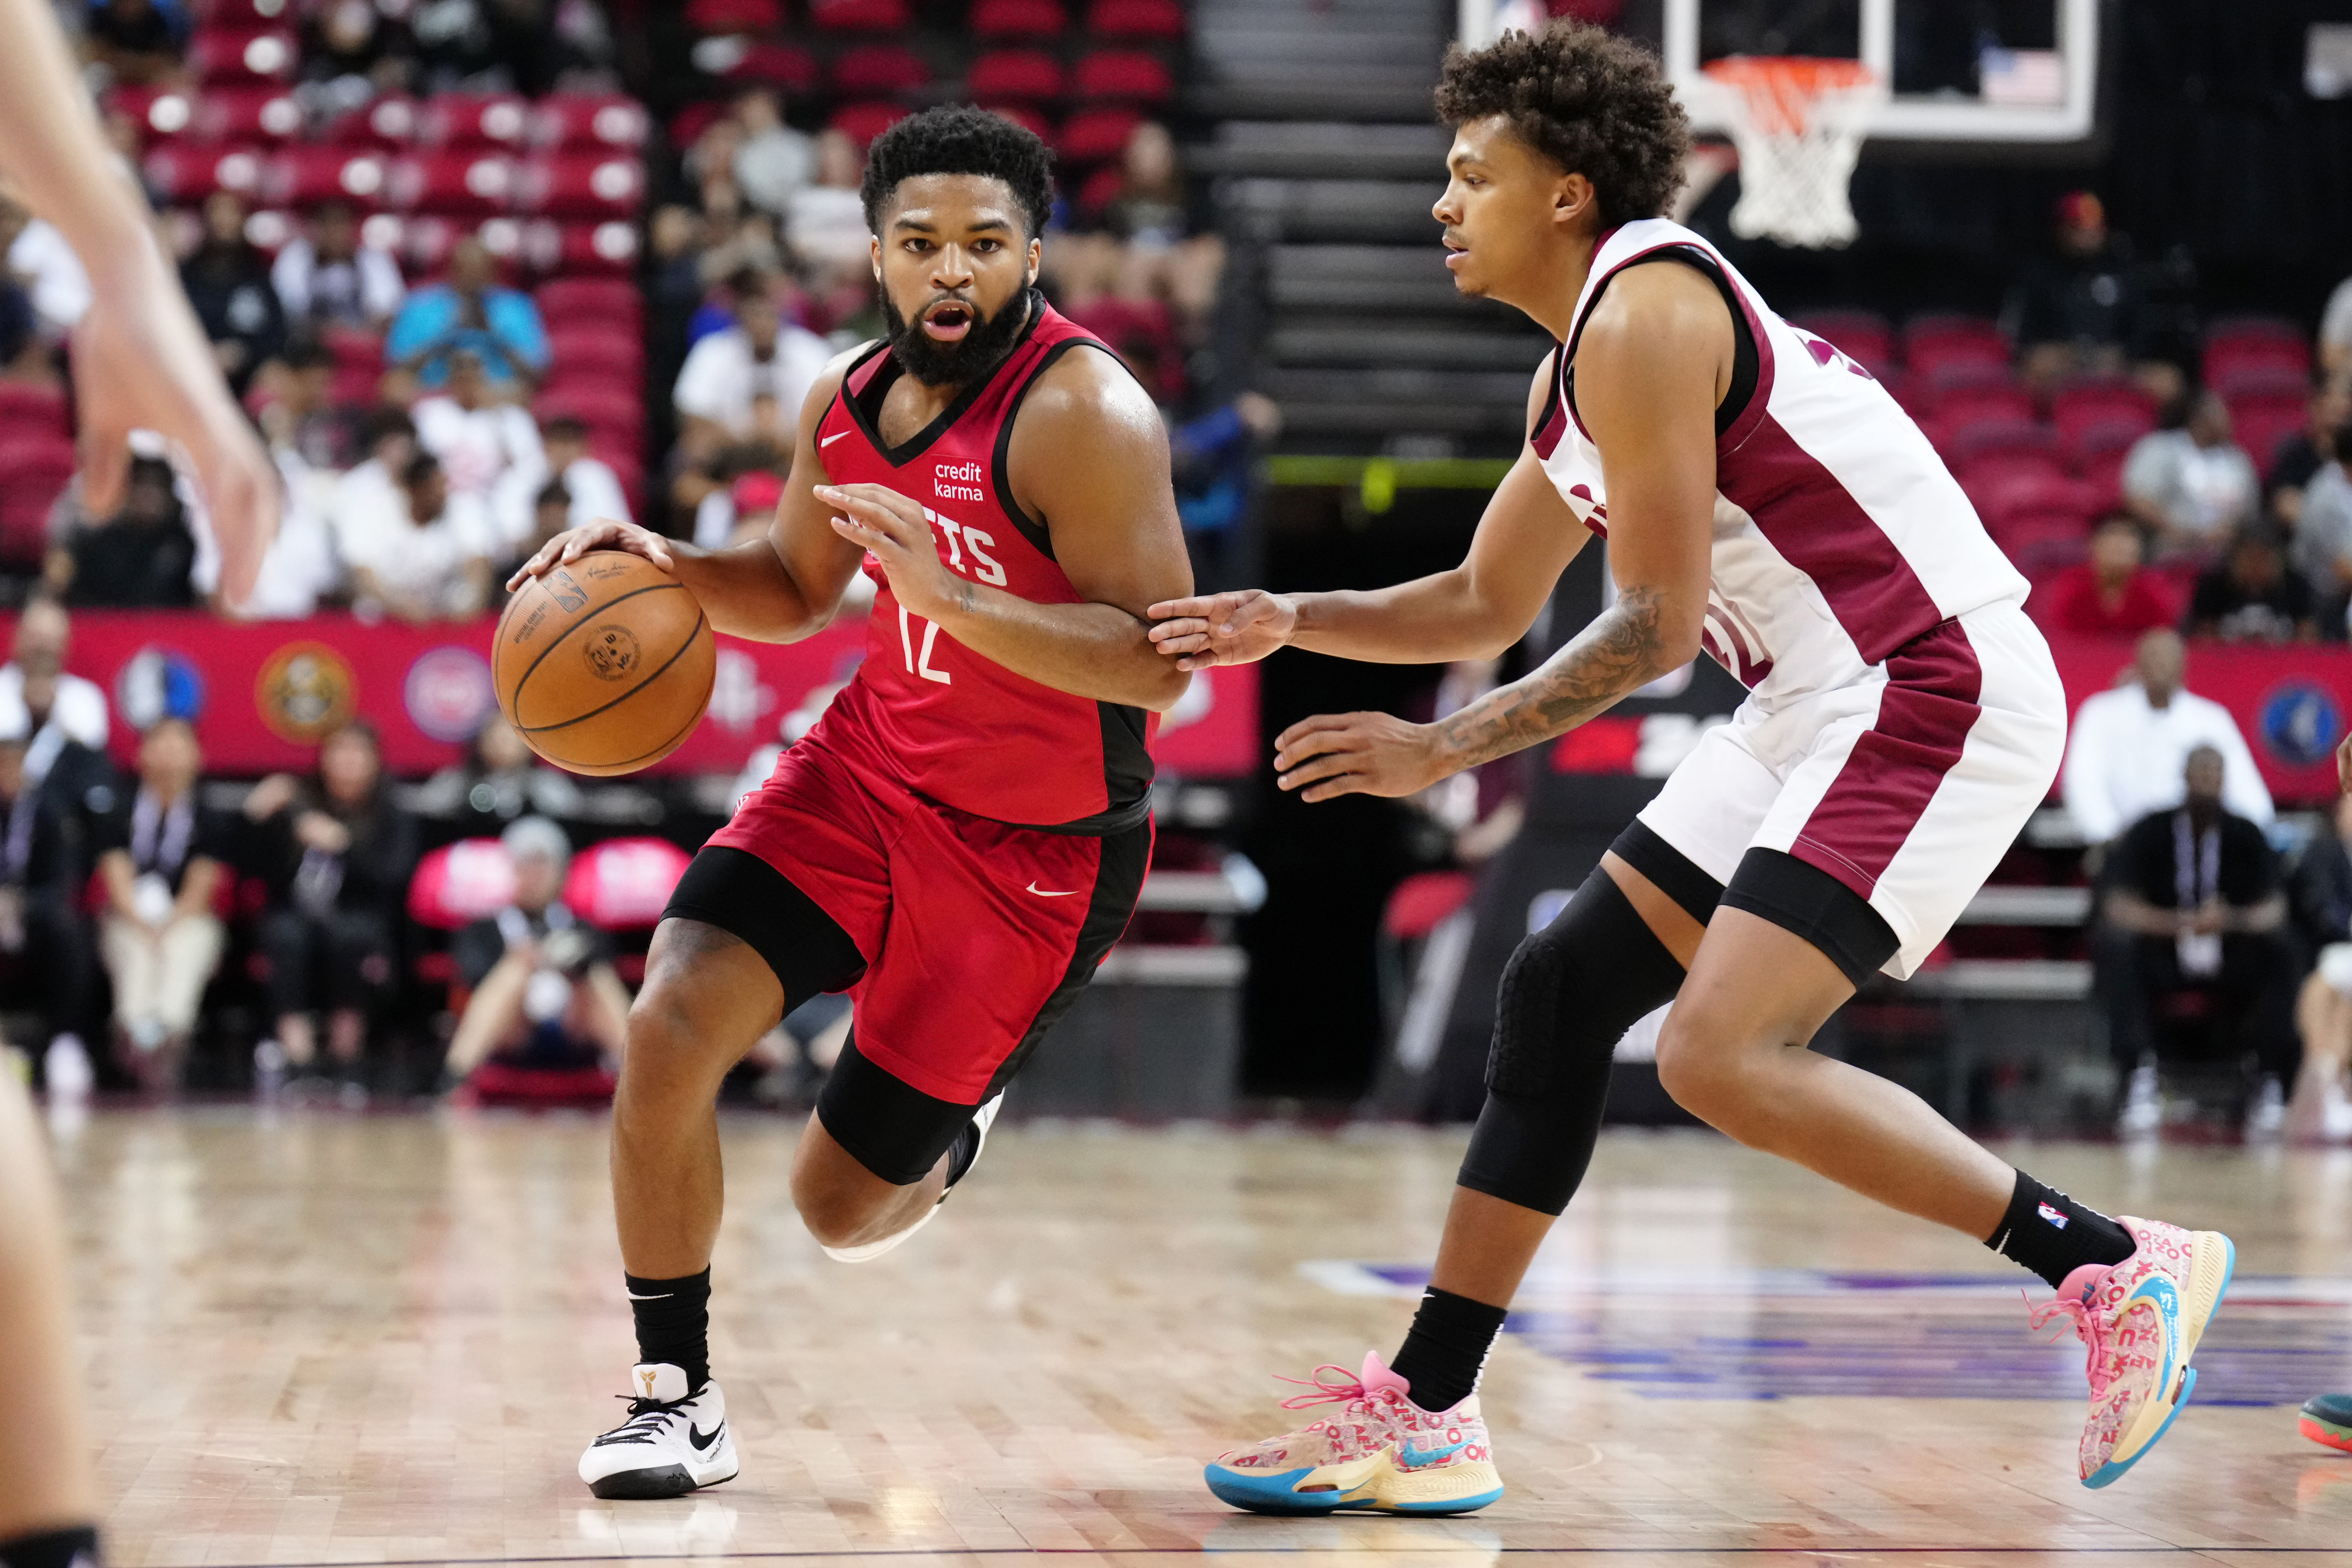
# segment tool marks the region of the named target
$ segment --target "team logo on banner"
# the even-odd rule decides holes
[[[256,707],[268,728],[282,741],[310,744],[351,720],[355,713],[355,682],[350,667],[336,650],[313,641],[286,645],[272,653],[262,668],[256,683]]]
[[[114,692],[116,709],[125,723],[141,732],[166,717],[193,722],[201,717],[207,691],[202,670],[191,658],[174,650],[152,645],[142,648],[122,668],[116,679]]]
[[[2258,726],[2263,745],[2279,763],[2298,768],[2327,761],[2342,733],[2341,715],[2334,695],[2325,688],[2307,680],[2290,679],[2274,688],[2263,700]]]
[[[465,647],[444,646],[423,652],[412,664],[404,679],[404,699],[407,714],[419,731],[435,741],[452,743],[469,741],[497,705],[488,662],[478,652]]]

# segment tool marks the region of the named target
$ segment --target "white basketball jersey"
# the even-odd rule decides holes
[[[1802,694],[1846,685],[1940,622],[2000,601],[2021,602],[2030,586],[1990,539],[1968,500],[1916,425],[1874,378],[1828,343],[1783,321],[1725,258],[1696,233],[1665,220],[1650,218],[1609,230],[1598,247],[1533,445],[1549,477],[1581,521],[1606,538],[1608,510],[1600,454],[1574,413],[1572,365],[1578,336],[1603,286],[1628,264],[1677,247],[1718,268],[1752,335],[1759,359],[1754,392],[1719,435],[1706,647],[1768,710]]]

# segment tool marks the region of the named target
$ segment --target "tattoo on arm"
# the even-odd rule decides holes
[[[1664,642],[1661,623],[1663,595],[1654,588],[1630,589],[1568,646],[1523,679],[1496,689],[1444,720],[1438,725],[1438,747],[1452,771],[1475,766],[1520,750],[1570,730],[1659,675]]]

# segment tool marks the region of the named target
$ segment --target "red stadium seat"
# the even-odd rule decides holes
[[[447,151],[425,153],[394,162],[386,174],[387,203],[397,209],[450,215],[484,215],[504,208],[513,197],[517,169],[512,160],[499,153]]]
[[[384,203],[392,164],[382,153],[327,145],[292,144],[268,161],[262,174],[261,195],[270,205],[301,211],[321,201],[342,200],[371,208]]]
[[[815,91],[822,77],[814,56],[792,45],[737,38],[708,40],[695,49],[697,66],[735,88],[755,85],[772,86],[792,95]]]
[[[1015,38],[1060,38],[1068,29],[1068,18],[1058,0],[976,0],[966,16],[965,29],[971,37],[987,40]]]
[[[2283,440],[2305,426],[2308,416],[2301,403],[2254,401],[2231,405],[2233,440],[2248,454],[2262,479],[2266,482]]]
[[[688,854],[664,838],[631,837],[609,840],[583,850],[573,858],[564,886],[563,902],[588,923],[610,933],[647,929],[656,924],[689,860]]]
[[[1905,363],[1915,374],[1941,365],[1961,363],[2008,364],[2011,348],[1990,319],[1945,313],[1924,313],[1906,321],[1903,333]]]
[[[339,366],[332,371],[330,385],[330,400],[337,406],[364,406],[376,402],[384,373],[381,367]]]
[[[534,299],[550,328],[577,319],[613,323],[615,329],[636,332],[642,315],[642,296],[634,282],[595,278],[563,278],[546,282],[537,289]]]
[[[828,121],[831,128],[841,131],[862,148],[909,111],[904,106],[876,102],[849,103],[835,110]]]
[[[533,401],[533,411],[542,424],[558,417],[576,417],[591,430],[592,442],[607,441],[634,449],[642,435],[645,418],[643,400],[635,392],[579,384],[541,395]]]
[[[2158,413],[2156,399],[2142,387],[2125,380],[2092,379],[2060,385],[2051,399],[2051,421],[2060,433],[2062,444],[2071,445],[2080,432],[2095,426],[2135,426],[2142,432],[2155,427]]]
[[[1424,938],[1469,900],[1475,889],[1475,879],[1465,873],[1455,871],[1430,871],[1409,876],[1391,891],[1382,911],[1381,931],[1395,941],[1411,941]]]
[[[673,148],[684,149],[690,147],[712,123],[727,117],[730,108],[724,102],[706,100],[687,105],[674,115],[668,124],[668,137]],[[813,60],[811,66],[813,77],[814,68]]]
[[[1825,341],[1850,359],[1876,373],[1895,363],[1893,331],[1885,319],[1874,312],[1859,310],[1829,310],[1810,313],[1790,322],[1801,330]]]
[[[207,29],[193,37],[186,57],[190,74],[205,85],[248,85],[289,80],[299,61],[299,46],[294,34],[281,30],[257,32],[215,31]]]
[[[694,33],[705,36],[770,32],[782,26],[785,16],[780,0],[691,0],[685,12],[686,23]]]
[[[1965,471],[1972,463],[1997,455],[2022,460],[2041,459],[2053,475],[2064,473],[2054,430],[2049,426],[1992,414],[1961,422],[1940,424],[1942,437],[1936,445],[1957,469]]]
[[[1961,466],[1959,480],[1981,516],[1990,524],[2024,512],[2062,513],[2074,517],[2085,531],[2105,499],[2095,487],[2071,476],[2048,454],[1997,453],[1976,458]]]
[[[1066,94],[1067,84],[1061,62],[1050,54],[1036,49],[1002,49],[984,54],[973,61],[966,79],[966,93],[976,101],[1029,103],[1059,100]]]
[[[1153,55],[1128,50],[1101,50],[1079,60],[1073,79],[1076,96],[1091,100],[1154,105],[1166,103],[1174,97],[1174,81],[1166,65]]]
[[[1914,372],[1906,379],[1907,405],[1924,413],[1934,414],[1956,399],[1963,400],[1975,395],[2015,395],[2021,417],[2032,418],[2032,401],[2004,364],[1961,362],[1937,364],[1923,372]]]
[[[834,60],[828,76],[835,91],[848,97],[888,97],[913,91],[930,85],[934,76],[929,63],[908,47],[895,44],[871,44],[849,49]]]
[[[2000,526],[1991,530],[1995,542],[2027,577],[2039,581],[2084,560],[2087,556],[2088,528],[2084,520],[2070,510],[2049,511],[2023,510],[2011,514]]]
[[[480,94],[442,93],[426,99],[420,107],[415,137],[422,145],[457,149],[518,149],[523,144],[530,124],[530,105],[514,94]]]
[[[1053,124],[1034,105],[1017,103],[993,102],[982,100],[979,105],[988,111],[1013,121],[1050,144],[1053,140]]]
[[[432,850],[420,859],[407,892],[407,913],[419,924],[432,930],[456,931],[477,920],[496,916],[514,900],[516,884],[512,863],[501,841],[494,837],[464,839]]]
[[[1063,160],[1074,165],[1089,165],[1120,155],[1141,116],[1131,109],[1109,107],[1081,109],[1064,122],[1055,149]]]
[[[2218,319],[2207,331],[2202,360],[2202,377],[2209,386],[2233,372],[2256,367],[2292,372],[2307,376],[2312,352],[2304,330],[2292,321],[2264,316],[2238,316]]]
[[[518,169],[511,195],[518,210],[564,217],[620,218],[635,214],[645,195],[644,166],[634,157],[588,152],[558,153],[530,160]]]
[[[345,146],[389,149],[405,148],[415,140],[423,106],[417,100],[403,94],[381,96],[362,109],[338,117],[326,127],[326,139]]]
[[[76,470],[74,445],[61,434],[37,435],[26,431],[0,445],[0,562],[20,566],[37,564],[47,552],[49,512]]]
[[[47,436],[66,437],[69,429],[69,409],[63,390],[16,380],[0,380],[0,436],[16,442]]]
[[[285,26],[296,10],[293,0],[202,0],[184,8],[206,30],[238,31],[259,31]]]
[[[1181,401],[1184,389],[1182,348],[1167,305],[1158,300],[1128,300],[1111,295],[1074,310],[1071,318],[1121,356],[1156,398],[1169,402]]]
[[[543,148],[617,149],[633,152],[643,145],[650,131],[650,118],[642,104],[625,96],[600,94],[553,94],[538,101],[531,109],[528,134],[531,144]]]
[[[903,33],[912,26],[914,20],[905,0],[810,0],[810,20],[818,30]]]
[[[2112,418],[2080,424],[2069,429],[2061,427],[2061,448],[2076,473],[2087,474],[2094,468],[2103,468],[2132,447],[2154,426],[2135,416],[2128,419]]]
[[[229,190],[246,197],[265,199],[266,152],[254,146],[213,146],[184,142],[158,145],[148,153],[141,163],[147,184],[166,202],[187,206],[200,202],[217,190]]]
[[[1178,42],[1184,38],[1189,28],[1186,14],[1179,0],[1095,0],[1086,14],[1086,29],[1096,37]]]
[[[356,366],[375,369],[382,365],[383,339],[380,333],[346,326],[329,326],[319,334],[321,346],[326,348],[339,368]]]
[[[305,120],[301,110],[292,93],[274,86],[215,88],[203,94],[194,104],[191,133],[204,142],[244,143],[284,142],[300,132]]]
[[[139,129],[143,145],[192,133],[194,123],[194,99],[190,92],[177,88],[117,87],[105,95],[104,107],[126,115]]]
[[[2033,426],[2036,418],[2032,398],[2022,387],[2002,383],[1951,387],[1933,395],[1927,405],[1927,418],[1949,437],[1975,425],[1990,424]]]
[[[524,226],[524,257],[532,269],[545,276],[631,276],[635,272],[640,243],[636,224],[622,219],[561,222],[542,218]]]
[[[1073,200],[1076,211],[1088,221],[1100,216],[1118,196],[1124,184],[1124,170],[1118,163],[1112,162],[1097,168],[1082,182]]]
[[[2309,396],[2309,373],[2277,363],[2241,363],[2230,364],[2209,375],[2205,385],[2233,405],[2243,401],[2302,402]]]
[[[645,352],[642,340],[627,331],[598,327],[552,328],[550,332],[551,378],[595,374],[633,381],[642,375]]]

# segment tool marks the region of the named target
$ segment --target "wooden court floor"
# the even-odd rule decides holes
[[[2074,1481],[2080,1350],[2027,1333],[2020,1270],[1707,1134],[1612,1133],[1488,1370],[1486,1398],[1510,1495],[1466,1520],[1274,1521],[1232,1513],[1201,1489],[1199,1464],[1225,1446],[1296,1425],[1271,1377],[1394,1347],[1433,1242],[1461,1140],[1454,1133],[1003,1128],[942,1219],[900,1253],[859,1268],[827,1262],[783,1200],[792,1124],[749,1115],[726,1124],[731,1205],[718,1259],[714,1351],[745,1468],[738,1481],[673,1503],[596,1501],[572,1471],[585,1439],[614,1419],[632,1348],[611,1232],[599,1118],[307,1114],[205,1108],[99,1115],[60,1141],[76,1237],[81,1352],[98,1417],[115,1564],[673,1561],[986,1565],[1028,1555],[1141,1565],[1201,1552],[1239,1563],[1506,1564],[1549,1554],[1589,1565],[2352,1563],[2352,1461],[2296,1436],[2293,1405],[2312,1384],[2352,1387],[2352,1157],[2213,1149],[2032,1148],[2010,1154],[2095,1204],[2231,1229],[2242,1281],[2199,1359],[2206,1382],[2164,1446],[2118,1487],[2089,1493]]]

